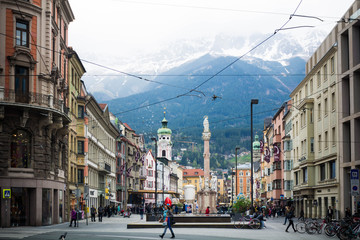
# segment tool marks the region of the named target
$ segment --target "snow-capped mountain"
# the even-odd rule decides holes
[[[207,38],[195,40],[182,40],[163,47],[160,51],[147,56],[135,57],[132,59],[112,59],[112,61],[118,63],[111,68],[124,72],[133,74],[148,79],[154,79],[160,74],[200,58],[207,54],[216,57],[227,57],[225,56],[239,57],[243,60],[261,67],[262,63],[258,59],[265,61],[275,61],[279,62],[284,66],[289,65],[289,59],[297,57],[307,60],[325,37],[325,33],[317,31],[309,31],[300,37],[290,34],[278,33],[249,53],[249,51],[265,39],[271,35],[253,35],[249,37],[233,37],[221,35],[211,38]],[[115,71],[107,69],[98,69],[96,70],[88,69],[88,73],[91,77],[84,77],[88,89],[100,101],[129,96],[135,94],[147,91],[155,86],[154,84],[131,76],[127,76]],[[158,81],[167,81],[163,79]]]

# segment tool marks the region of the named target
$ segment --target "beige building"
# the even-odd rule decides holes
[[[85,98],[81,94],[82,83],[81,80],[82,75],[86,72],[77,53],[70,48],[68,69],[69,89],[69,112],[68,114],[71,121],[69,128],[68,163],[68,185],[69,193],[67,201],[70,203],[70,209],[77,207],[83,209],[83,204],[82,200],[84,191],[84,153],[84,112]],[[76,191],[79,191],[79,195],[76,199]]]
[[[293,175],[294,181],[294,191],[293,193],[297,212],[303,209],[305,213],[305,217],[314,217],[321,218],[326,216],[326,211],[329,206],[338,207],[339,201],[339,161],[337,151],[337,127],[338,113],[336,104],[337,92],[337,73],[336,68],[337,58],[336,35],[333,31],[324,41],[307,62],[306,67],[306,76],[290,95],[293,104],[291,120],[292,124],[292,141],[293,145],[292,154],[294,161]]]
[[[116,170],[116,149],[115,140],[120,134],[115,126],[110,121],[110,117],[108,107],[106,104],[98,104],[94,98],[90,95],[88,95],[86,105],[86,137],[84,145],[85,153],[87,153],[85,156],[85,183],[89,185],[89,189],[90,193],[89,198],[89,206],[94,205],[96,208],[100,206],[110,205],[110,201],[116,201],[116,178],[115,174]],[[78,141],[78,145],[80,145],[79,140]]]
[[[359,65],[360,61],[360,40],[359,36],[360,32],[359,22],[360,2],[355,0],[352,5],[344,15],[341,22],[338,23],[331,34],[335,35],[338,46],[338,61],[336,65],[338,73],[337,84],[339,95],[338,107],[339,119],[339,136],[337,144],[339,148],[340,162],[340,177],[341,181],[340,188],[340,209],[342,216],[346,207],[350,207],[353,213],[359,211],[359,197],[351,197],[350,169],[360,169],[360,79]]]

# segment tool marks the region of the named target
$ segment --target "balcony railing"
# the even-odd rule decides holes
[[[103,173],[110,174],[111,172],[111,167],[108,163],[104,162],[99,162],[99,171]]]
[[[0,101],[8,102],[21,103],[34,104],[32,105],[44,106],[57,109],[58,110],[66,113],[68,112],[68,108],[64,107],[63,101],[64,100],[55,98],[51,95],[47,95],[39,93],[29,92],[24,93],[22,92],[15,92],[15,90],[7,89],[1,89],[0,87]]]

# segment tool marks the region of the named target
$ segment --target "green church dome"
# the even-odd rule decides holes
[[[257,135],[255,135],[255,141],[253,143],[253,148],[254,150],[259,149],[260,149],[260,147],[259,136]]]
[[[165,118],[164,116],[164,119],[162,121],[162,128],[159,128],[157,132],[158,134],[159,136],[159,134],[162,135],[171,135],[172,133],[171,129],[167,128],[167,124],[168,122]]]

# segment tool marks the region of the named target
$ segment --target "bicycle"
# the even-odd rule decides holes
[[[253,218],[249,216],[237,216],[235,215],[233,219],[234,219],[234,226],[236,229],[240,229],[246,227],[244,226],[248,226],[252,229],[260,229],[260,220]]]
[[[308,234],[312,234],[316,233],[321,234],[322,232],[323,227],[327,224],[328,220],[327,219],[323,219],[321,224],[316,220],[311,221],[307,223],[306,227],[306,231]]]
[[[307,224],[313,220],[311,219],[305,219],[297,223],[295,227],[297,231],[298,232],[302,234],[306,232]]]

